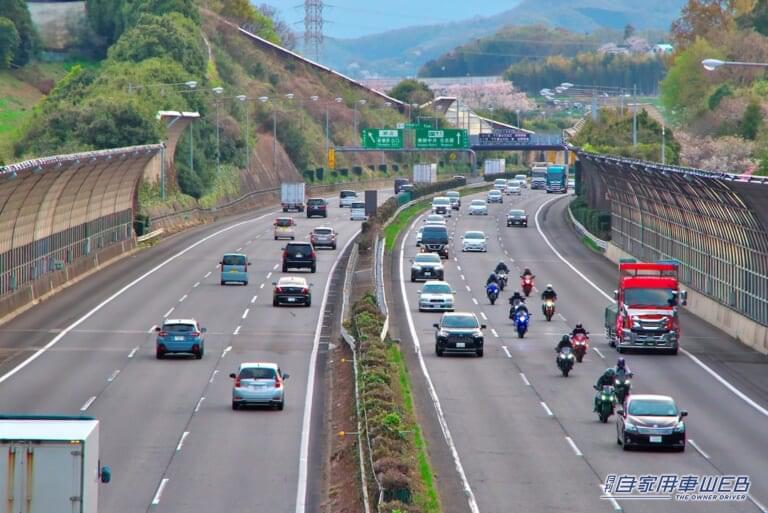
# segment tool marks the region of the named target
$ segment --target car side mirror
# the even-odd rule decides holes
[[[616,412],[617,415],[624,416],[625,412],[623,409],[617,409]]]
[[[236,379],[236,374],[234,373],[230,373],[229,376],[230,378],[235,379]]]
[[[111,468],[108,466],[102,466],[100,470],[100,481],[105,484],[110,482],[111,480]]]
[[[283,379],[287,379],[291,376],[289,374],[285,373],[283,373],[282,376]]]
[[[155,329],[156,332],[158,332],[162,331],[162,328],[160,326],[156,326]]]
[[[201,333],[205,333],[207,332],[207,328],[203,327],[202,329],[201,327]]]
[[[418,293],[416,294],[421,295],[422,293],[422,291],[420,290],[416,292]]]
[[[680,413],[680,418],[688,416],[688,411],[686,410],[681,410]]]
[[[687,305],[687,299],[688,295],[686,290],[682,290],[681,292],[680,290],[680,296],[682,305]]]
[[[251,266],[249,265],[253,265],[251,261],[249,261],[248,260],[247,265]]]
[[[434,323],[433,326],[435,328],[439,328],[439,324],[438,323]]]
[[[619,294],[618,290],[614,290],[613,293],[614,299],[618,299]]]
[[[275,286],[277,285],[277,282],[272,282],[272,285]]]
[[[220,260],[219,265],[224,265],[224,263],[225,262],[221,261]]]
[[[481,324],[481,329],[486,329],[487,326],[485,324]]]

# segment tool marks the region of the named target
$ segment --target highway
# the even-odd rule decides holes
[[[106,268],[26,312],[0,328],[0,344],[5,360],[0,369],[0,409],[5,412],[88,414],[101,420],[101,462],[113,468],[113,482],[100,487],[100,513],[174,512],[290,512],[317,511],[317,506],[303,504],[305,495],[312,497],[321,476],[311,474],[317,455],[313,420],[321,417],[322,387],[315,386],[315,360],[327,350],[327,341],[320,341],[321,311],[329,275],[343,248],[359,229],[360,223],[351,222],[336,198],[331,201],[329,219],[308,219],[302,214],[288,214],[297,218],[297,240],[306,240],[313,226],[332,225],[339,231],[339,250],[319,249],[317,274],[297,272],[314,284],[311,308],[272,307],[272,283],[280,277],[281,248],[286,242],[272,239],[272,220],[283,213],[270,209],[190,230]],[[288,374],[285,411],[231,410],[231,373],[243,361],[274,361]],[[204,358],[154,358],[154,327],[167,318],[196,318],[207,328]],[[244,252],[252,262],[249,286],[220,286],[217,264],[224,252]],[[305,402],[312,387],[312,402]]]
[[[489,217],[465,215],[471,197],[464,198],[461,213],[448,221],[454,240],[445,275],[456,291],[456,311],[474,311],[487,326],[485,357],[436,357],[433,326],[441,314],[417,312],[417,293],[422,284],[409,283],[409,260],[417,251],[414,227],[423,221],[417,219],[402,242],[393,291],[403,297],[403,346],[420,348],[421,371],[435,389],[430,401],[440,403],[426,414],[442,416],[455,449],[454,462],[462,471],[460,486],[467,490],[467,504],[449,504],[445,510],[499,513],[518,511],[737,512],[764,511],[768,500],[768,418],[768,377],[763,371],[765,358],[687,313],[682,314],[683,349],[678,356],[630,353],[624,355],[635,376],[632,392],[672,395],[680,408],[689,410],[687,429],[689,445],[684,453],[624,451],[616,443],[615,416],[602,425],[592,411],[593,385],[604,368],[614,365],[618,355],[603,336],[603,311],[616,284],[618,272],[614,264],[588,250],[565,223],[566,198],[526,189],[520,198],[505,197],[504,205],[489,205]],[[749,500],[743,502],[690,503],[665,500],[601,500],[601,484],[610,473],[639,475],[654,474],[748,474],[753,481]],[[557,313],[551,324],[544,321],[537,292],[528,300],[533,317],[530,332],[520,341],[507,317],[509,293],[520,285],[517,277],[524,267],[531,267],[539,288],[550,282],[558,292]],[[569,378],[562,377],[555,363],[554,345],[579,321],[591,332],[591,350],[582,364],[577,364]],[[501,259],[511,265],[510,285],[493,307],[485,297],[485,279]],[[484,231],[489,237],[489,253],[461,253],[461,235],[468,229]],[[506,212],[513,206],[529,212],[529,228],[505,227]],[[740,398],[729,386],[746,396]]]

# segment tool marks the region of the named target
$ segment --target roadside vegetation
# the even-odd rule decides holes
[[[606,241],[611,239],[611,215],[610,211],[605,211],[592,208],[589,206],[584,198],[580,196],[575,199],[571,202],[569,207],[575,219],[580,223],[592,234],[598,238]],[[588,242],[584,242],[593,249],[600,251],[589,238],[585,237]]]

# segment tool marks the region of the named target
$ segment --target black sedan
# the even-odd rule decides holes
[[[527,213],[523,210],[517,209],[513,209],[508,212],[506,224],[508,228],[509,226],[517,225],[527,227],[528,221],[528,217]]]
[[[617,443],[627,450],[632,447],[662,447],[673,448],[681,452],[685,450],[686,442],[686,426],[684,420],[688,413],[686,410],[679,410],[671,397],[660,395],[632,395],[627,400],[625,409],[617,409]]]
[[[307,307],[311,306],[311,293],[310,289],[312,285],[307,283],[306,279],[302,277],[288,276],[283,276],[278,282],[274,282],[273,299],[273,306],[290,305],[303,305]]]

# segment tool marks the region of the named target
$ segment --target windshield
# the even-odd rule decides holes
[[[460,196],[461,195],[457,192],[453,191],[450,191],[446,193],[446,196],[450,198],[459,198]]]
[[[464,236],[465,239],[484,239],[485,237],[484,233],[482,232],[466,232]]]
[[[245,256],[241,255],[225,255],[223,258],[223,265],[245,265],[246,261]]]
[[[165,324],[162,329],[165,331],[177,333],[190,333],[196,331],[196,327],[193,324],[175,323],[173,324]]]
[[[452,291],[449,285],[445,284],[428,284],[423,287],[422,292],[428,294],[451,294]]]
[[[448,328],[463,328],[470,329],[479,327],[477,319],[473,316],[469,315],[465,315],[457,316],[448,316],[444,317],[442,322],[442,326]]]
[[[473,202],[472,200],[472,205],[475,206],[485,206],[485,202],[482,200],[474,200]]]
[[[651,399],[647,400],[643,399],[637,399],[630,402],[628,414],[636,416],[677,416],[678,411],[673,401],[669,400],[665,400]]]
[[[495,185],[506,185],[507,181],[506,179],[499,179],[495,180]]]
[[[444,216],[442,216],[438,214],[434,214],[426,217],[425,221],[429,223],[437,223],[441,224],[445,221],[443,217]]]
[[[514,216],[524,216],[525,214],[525,212],[521,210],[511,210],[509,213],[509,215]]]
[[[631,307],[668,307],[676,305],[676,297],[673,289],[648,289],[635,288],[631,289],[625,289],[624,294],[624,303]]]
[[[275,225],[279,227],[289,227],[293,225],[293,223],[292,219],[285,218],[281,218],[276,220]]]
[[[268,368],[247,368],[240,371],[240,379],[275,379],[275,373],[274,369]]]
[[[439,226],[426,226],[423,232],[423,237],[426,239],[441,239],[448,240],[448,234],[446,228]]]
[[[415,261],[417,263],[440,263],[441,261],[440,256],[434,253],[424,253],[416,256]]]
[[[315,234],[323,235],[327,235],[332,234],[332,229],[328,228],[317,228],[313,230]]]
[[[351,208],[354,209],[364,209],[365,207],[365,203],[361,202],[355,202],[351,204]]]
[[[488,195],[491,196],[500,196],[501,194],[501,192],[497,190],[491,190],[493,191],[489,191]]]
[[[340,198],[355,197],[358,195],[353,191],[341,191],[340,194]]]
[[[440,197],[442,198],[437,198],[433,199],[433,205],[448,205],[450,201],[449,198],[445,197]]]

